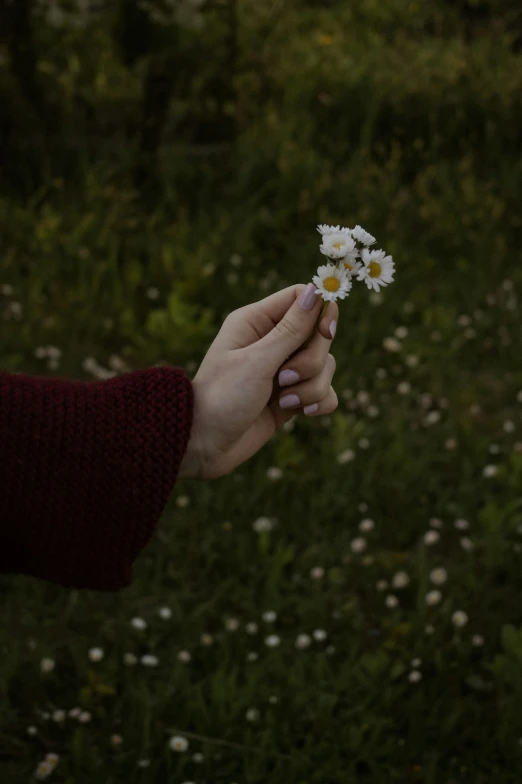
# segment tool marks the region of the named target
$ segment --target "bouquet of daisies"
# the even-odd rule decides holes
[[[325,302],[346,298],[352,288],[353,280],[364,281],[369,289],[379,292],[381,286],[386,286],[394,280],[394,260],[382,250],[368,250],[377,240],[359,225],[352,229],[335,226],[319,225],[317,229],[322,237],[320,252],[333,261],[319,267],[313,281]]]

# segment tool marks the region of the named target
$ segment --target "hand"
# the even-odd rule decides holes
[[[314,329],[323,304],[313,285],[297,284],[232,312],[226,319],[201,364],[192,382],[194,393],[194,416],[189,445],[178,474],[179,478],[213,479],[227,474],[254,455],[278,430],[297,413],[312,416],[330,414],[338,406],[338,398],[331,385],[336,366],[335,359],[329,352],[332,339],[330,326],[334,321],[333,334],[338,320],[338,307],[336,303],[329,303],[316,333],[306,347],[299,351]],[[298,303],[302,293],[308,294],[308,310]],[[292,379],[287,371],[292,371],[300,376]],[[292,408],[282,407],[286,401]]]

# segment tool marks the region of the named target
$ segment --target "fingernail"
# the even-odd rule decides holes
[[[307,287],[303,292],[299,298],[298,303],[302,309],[307,310],[312,309],[317,297],[316,293],[317,289],[313,283],[309,283]]]
[[[278,378],[279,384],[280,386],[284,386],[293,384],[299,381],[299,374],[295,371],[288,369],[284,369],[286,370],[281,371]]]
[[[292,395],[287,395],[283,397],[279,400],[280,407],[284,409],[293,408],[299,407],[301,405],[301,401],[297,395],[291,394]]]
[[[330,333],[332,337],[332,340],[335,336],[337,327],[337,322],[334,320],[333,319],[330,323],[329,328]]]
[[[318,410],[319,406],[317,403],[315,403],[304,407],[303,411],[305,415],[313,414],[314,413]]]

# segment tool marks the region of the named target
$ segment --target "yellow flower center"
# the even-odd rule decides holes
[[[347,270],[352,271],[353,269],[353,265],[351,263],[347,262],[345,262],[344,265],[345,269],[349,269]]]
[[[324,279],[324,288],[330,292],[334,292],[338,290],[340,286],[340,282],[338,278],[334,277],[329,277]]]
[[[377,262],[376,261],[372,261],[369,265],[369,276],[372,278],[377,278],[381,275],[382,269],[381,265]]]
[[[343,244],[340,240],[338,243],[333,244],[333,248],[338,249],[336,250],[341,250]]]

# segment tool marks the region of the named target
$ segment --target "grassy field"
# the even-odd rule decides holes
[[[217,140],[196,137],[213,123],[211,54],[224,34],[209,9],[202,29],[183,30],[183,53],[191,73],[187,90],[174,97],[150,178],[136,185],[137,145],[125,133],[138,103],[146,58],[127,69],[118,59],[102,13],[81,26],[38,26],[39,71],[66,106],[61,133],[40,146],[9,69],[9,51],[0,60],[0,94],[20,111],[20,127],[0,184],[0,363],[3,369],[78,378],[98,378],[161,362],[183,366],[191,376],[227,312],[287,285],[310,280],[320,262],[316,223],[362,224],[396,260],[396,283],[377,297],[358,286],[344,303],[334,344],[339,409],[330,417],[308,421],[298,417],[257,456],[228,477],[202,484],[177,483],[155,539],[137,562],[133,586],[117,595],[69,591],[23,577],[0,578],[0,782],[28,783],[48,753],[60,755],[48,780],[70,784],[129,782],[143,784],[349,784],[353,783],[513,784],[522,778],[522,394],[520,298],[522,65],[510,24],[463,23],[458,4],[392,1],[384,3],[290,3],[270,9],[240,2],[233,88],[225,102],[233,121]]]

